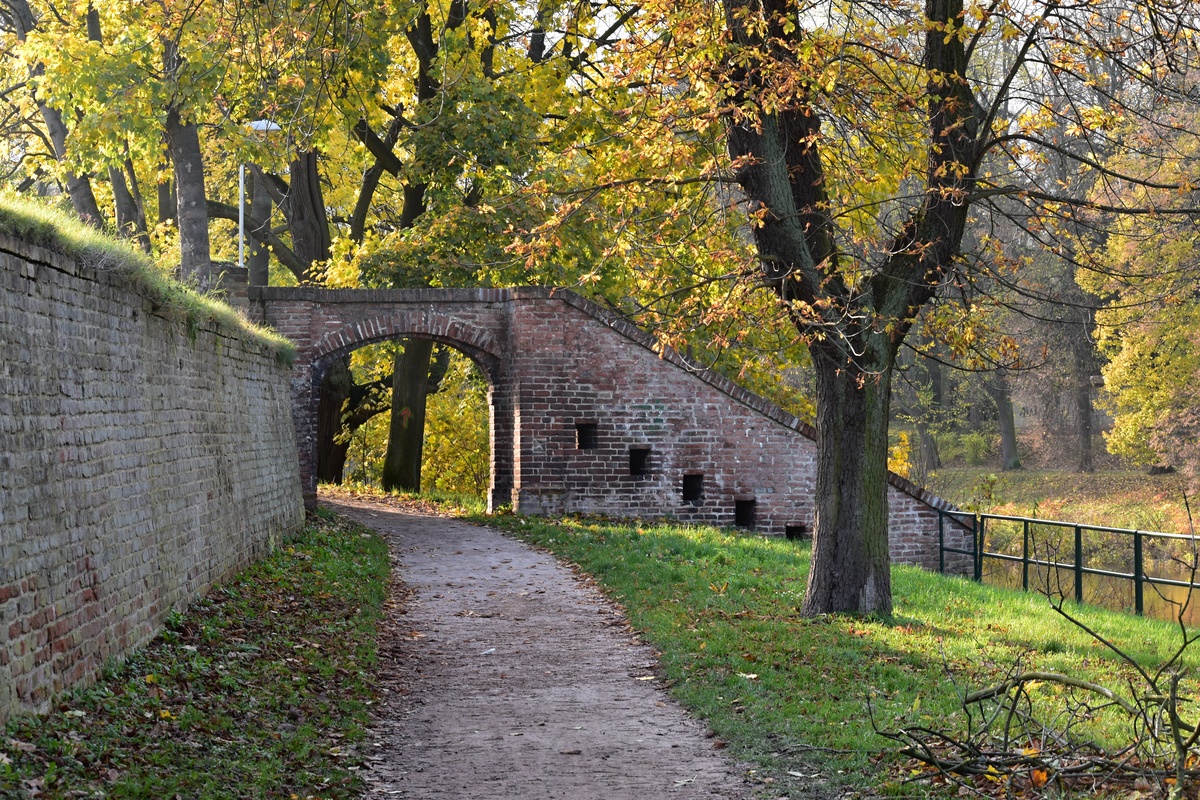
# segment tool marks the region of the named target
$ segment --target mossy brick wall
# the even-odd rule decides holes
[[[817,451],[812,428],[778,407],[672,351],[657,352],[650,335],[571,291],[542,289],[348,291],[272,288],[253,290],[254,312],[296,342],[300,355],[293,369],[294,409],[307,497],[315,500],[314,461],[317,394],[321,375],[331,360],[367,343],[411,335],[451,343],[473,357],[487,375],[491,388],[493,483],[491,505],[511,504],[520,513],[548,515],[579,512],[729,525],[740,523],[771,536],[813,530]],[[939,566],[939,512],[952,506],[893,474],[889,484],[890,548],[895,561],[935,569]],[[941,531],[950,546],[968,550],[965,530],[947,518]],[[948,553],[947,570],[965,573],[970,559]],[[684,497],[684,480],[700,483],[697,498]]]
[[[93,678],[105,663],[152,639],[170,609],[182,607],[220,580],[251,563],[303,520],[303,511],[290,408],[288,369],[250,335],[208,324],[191,331],[184,321],[164,317],[120,276],[85,269],[59,253],[0,238],[0,718],[15,710],[43,710],[54,693]]]

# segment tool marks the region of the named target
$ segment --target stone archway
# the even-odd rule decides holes
[[[490,384],[492,472],[489,508],[509,504],[521,514],[594,513],[736,526],[779,535],[801,535],[812,526],[817,452],[810,428],[795,416],[661,344],[619,315],[567,290],[545,288],[378,290],[254,287],[248,292],[253,314],[291,339],[299,352],[292,373],[293,411],[305,501],[316,504],[316,400],[320,379],[331,360],[367,344],[411,335],[458,347],[481,366]],[[938,567],[943,539],[954,540],[957,554],[967,552],[970,533],[942,513],[953,508],[894,474],[889,479],[889,521],[892,556],[898,562]],[[956,556],[951,571],[964,570],[965,557]]]
[[[365,327],[372,329],[387,329],[387,334],[367,337],[352,345],[344,344],[326,349],[319,343],[311,366],[310,407],[314,409],[313,434],[315,443],[317,421],[315,413],[319,407],[321,386],[328,370],[334,362],[358,349],[382,342],[400,339],[426,339],[452,347],[467,356],[483,375],[488,385],[489,445],[490,475],[488,493],[488,511],[510,502],[512,486],[512,453],[511,404],[507,402],[506,378],[502,359],[497,356],[486,336],[481,336],[479,331],[456,331],[457,335],[433,335],[424,324],[417,324],[405,314],[398,317],[373,321]],[[338,335],[337,340],[352,341],[345,333]]]
[[[484,290],[454,290],[439,293],[439,304],[429,303],[428,290],[392,291],[351,290],[319,295],[324,302],[310,300],[311,289],[259,289],[255,299],[262,303],[263,319],[297,343],[298,357],[293,369],[294,412],[302,482],[306,505],[315,504],[316,470],[317,408],[320,384],[331,364],[337,359],[370,344],[407,337],[428,339],[454,347],[472,359],[484,374],[489,386],[491,484],[488,493],[489,511],[511,502],[513,485],[513,411],[512,388],[506,360],[507,315],[501,305],[480,300]],[[328,302],[330,294],[336,294],[338,302]]]

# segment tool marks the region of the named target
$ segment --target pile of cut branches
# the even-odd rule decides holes
[[[1121,666],[1125,685],[1117,689],[1080,676],[1026,668],[1026,658],[1018,658],[1001,680],[985,688],[962,692],[963,724],[952,730],[916,725],[878,733],[898,743],[900,753],[915,762],[912,780],[958,785],[961,794],[991,797],[1037,797],[1129,791],[1132,797],[1200,798],[1200,711],[1194,707],[1200,695],[1200,683],[1190,674],[1184,657],[1200,635],[1184,624],[1191,595],[1180,604],[1160,594],[1163,600],[1176,606],[1179,637],[1171,655],[1156,666],[1147,667],[1070,611],[1061,586],[1041,589],[1057,613],[1110,653]],[[1108,730],[1124,731],[1118,744],[1098,743],[1092,735],[1097,721],[1103,719]],[[1198,560],[1194,552],[1187,566],[1195,584]]]
[[[964,696],[965,730],[961,734],[920,725],[880,733],[900,745],[900,752],[920,765],[914,778],[936,784],[956,784],[966,794],[994,797],[1035,797],[1051,793],[1089,794],[1122,789],[1144,796],[1196,796],[1200,783],[1200,760],[1196,753],[1197,729],[1180,719],[1177,711],[1184,700],[1179,694],[1180,672],[1160,677],[1168,686],[1167,696],[1142,693],[1127,698],[1104,686],[1060,673],[1026,670],[1019,662],[1003,682]],[[1118,749],[1102,747],[1085,734],[1086,725],[1101,714],[1117,714],[1129,723],[1130,740]],[[1056,710],[1048,715],[1042,713],[1047,695],[1054,695]]]

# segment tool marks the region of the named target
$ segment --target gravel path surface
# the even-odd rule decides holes
[[[382,655],[391,672],[376,729],[378,738],[368,778],[371,798],[470,798],[474,800],[569,798],[577,800],[749,800],[753,794],[738,765],[723,756],[702,724],[690,718],[653,681],[654,653],[634,639],[622,615],[596,591],[549,556],[489,529],[360,500],[322,498],[323,504],[380,532],[389,541],[405,597],[394,604],[391,629]]]

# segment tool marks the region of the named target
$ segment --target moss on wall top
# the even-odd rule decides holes
[[[295,347],[288,339],[267,328],[252,323],[234,308],[216,298],[203,295],[166,275],[144,254],[125,243],[83,224],[72,216],[41,204],[0,195],[0,235],[58,252],[87,268],[119,274],[130,282],[131,286],[154,303],[168,316],[176,316],[191,329],[210,322],[243,335],[269,349],[279,361],[290,365],[296,358]]]

